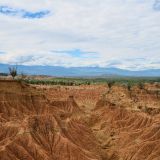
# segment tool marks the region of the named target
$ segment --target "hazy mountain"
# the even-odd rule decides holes
[[[160,76],[160,69],[154,69],[139,71],[132,71],[115,68],[108,68],[90,67],[72,67],[68,68],[57,66],[30,66],[18,65],[17,68],[18,68],[18,72],[20,73],[22,72],[26,74],[37,75],[42,75],[61,76],[112,76],[134,76]],[[14,65],[4,64],[0,64],[0,72],[3,73],[7,73],[8,71],[8,67],[12,66]]]

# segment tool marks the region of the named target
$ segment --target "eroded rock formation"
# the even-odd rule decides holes
[[[0,81],[0,160],[85,160],[156,160],[160,159],[160,105],[159,84],[146,84],[143,89],[136,86],[128,89],[127,87],[121,86],[114,86],[110,89],[105,85],[65,87],[53,86],[55,87],[37,86],[29,86],[23,83],[15,81]]]

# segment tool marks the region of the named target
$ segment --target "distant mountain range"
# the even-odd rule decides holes
[[[72,76],[73,77],[87,76],[88,77],[97,77],[114,76],[132,76],[143,77],[141,76],[150,77],[160,77],[160,69],[154,69],[139,71],[133,71],[115,68],[109,68],[91,67],[72,67],[68,68],[59,66],[32,66],[18,65],[17,67],[18,73],[19,73],[23,72],[24,74],[35,75],[40,75],[57,76],[61,77],[63,76],[68,77]],[[0,73],[8,73],[8,68],[13,66],[15,65],[4,64],[0,64]]]

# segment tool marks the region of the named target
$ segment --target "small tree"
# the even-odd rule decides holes
[[[17,74],[17,67],[9,67],[9,72],[13,79],[14,79]]]
[[[132,86],[130,85],[132,84],[128,83],[127,86],[128,91],[131,91]]]
[[[138,85],[140,89],[144,89],[144,83],[143,82],[139,82]]]
[[[128,88],[130,99],[131,97],[131,90],[132,86],[129,82],[127,85],[127,90]]]
[[[109,89],[111,89],[111,88],[114,84],[116,82],[112,81],[109,81],[108,84]]]
[[[27,75],[22,72],[21,73],[21,80],[25,80],[27,76]]]

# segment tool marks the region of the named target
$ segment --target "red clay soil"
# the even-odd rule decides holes
[[[113,86],[110,90],[106,85],[102,85],[70,87],[55,86],[51,87],[43,86],[30,86],[20,82],[12,81],[0,81],[0,160],[160,160],[160,105],[159,84],[146,85],[142,90],[137,87],[133,87],[130,91],[126,87],[118,86]]]

